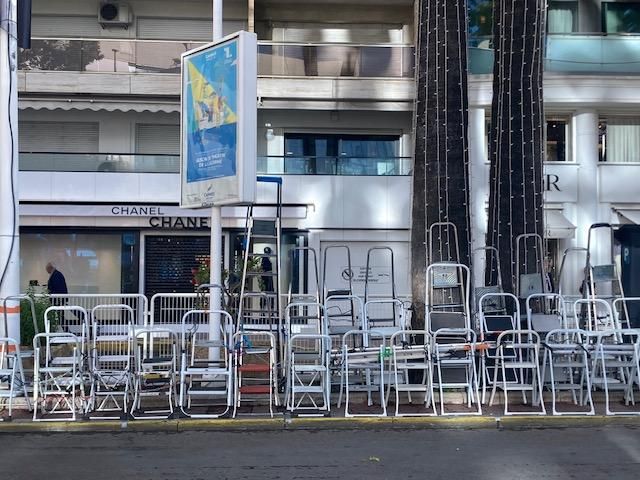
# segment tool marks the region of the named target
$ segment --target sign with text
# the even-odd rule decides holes
[[[221,40],[182,54],[181,133],[181,208],[202,208],[211,206],[253,202],[255,198],[256,171],[257,45],[255,33],[237,32]]]

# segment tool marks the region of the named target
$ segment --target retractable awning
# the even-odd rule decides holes
[[[620,209],[614,208],[614,211],[618,214],[621,223],[626,224],[633,224],[640,225],[640,210],[628,209]]]
[[[561,210],[555,209],[544,209],[545,219],[545,238],[554,239],[560,239],[573,238],[576,227],[565,217]]]

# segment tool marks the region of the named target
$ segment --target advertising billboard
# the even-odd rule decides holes
[[[256,169],[257,45],[255,33],[237,32],[218,41],[184,53],[182,57],[181,130],[181,197],[180,206],[184,208],[202,208],[220,205],[250,203],[255,200]]]

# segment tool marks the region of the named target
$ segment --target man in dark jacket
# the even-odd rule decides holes
[[[46,270],[50,275],[47,285],[50,294],[68,294],[67,284],[64,276],[61,272],[56,269],[55,265],[50,261],[46,266]]]

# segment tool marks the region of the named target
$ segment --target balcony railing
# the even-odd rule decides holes
[[[178,173],[180,166],[179,156],[173,155],[114,154],[94,153],[35,153],[21,152],[19,159],[19,170],[24,171],[69,172],[117,172],[140,173]]]
[[[60,172],[110,172],[133,173],[180,173],[180,157],[175,155],[112,154],[98,153],[74,153],[20,152],[19,166],[21,171]],[[412,157],[313,157],[267,156],[257,158],[257,171],[261,174],[325,175],[381,176],[386,175],[410,175],[412,163]]]
[[[177,74],[180,70],[180,54],[202,44],[194,42],[131,40],[69,39],[37,38],[32,41],[32,49],[20,53],[20,70],[35,70],[85,72],[158,73]],[[414,66],[414,47],[406,45],[304,44],[260,42],[258,46],[258,73],[262,76],[308,77],[413,78]],[[547,36],[545,68],[546,72],[569,73],[640,73],[640,35],[608,34],[551,34]],[[469,37],[469,71],[473,74],[492,74],[494,54],[490,37]]]
[[[383,157],[309,156],[302,157],[292,156],[267,156],[258,158],[257,169],[259,173],[272,174],[313,175],[371,176],[393,176],[410,175],[413,162],[412,157]]]
[[[156,73],[176,74],[180,72],[180,54],[203,44],[190,42],[130,40],[64,39],[53,39],[33,38],[31,50],[20,51],[19,68],[23,70],[90,72]],[[414,59],[413,46],[391,45],[301,44],[262,42],[258,46],[258,74],[264,76],[288,76],[365,77],[405,78],[413,77]]]
[[[570,33],[566,34],[548,34],[546,40],[545,71],[559,73],[608,74],[640,74],[640,35],[626,34],[595,34]],[[469,69],[472,74],[492,74],[494,55],[491,37],[477,37],[469,39]]]

